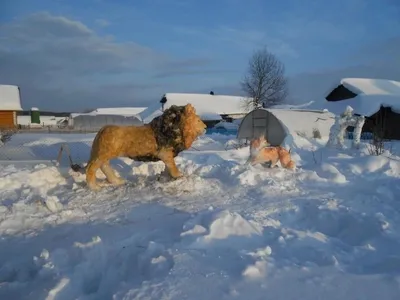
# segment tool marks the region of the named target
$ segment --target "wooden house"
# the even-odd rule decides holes
[[[325,98],[328,102],[323,106],[336,114],[342,113],[347,105],[351,106],[354,110],[354,114],[358,115],[362,115],[367,118],[363,127],[363,132],[371,133],[376,132],[382,133],[382,138],[400,140],[400,130],[398,130],[400,122],[400,82],[391,80],[363,78],[344,78],[328,92]]]

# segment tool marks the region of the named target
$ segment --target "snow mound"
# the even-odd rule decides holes
[[[182,234],[187,236],[189,232],[197,233],[205,232],[207,233],[197,238],[195,242],[190,247],[197,248],[218,247],[233,248],[242,247],[243,239],[247,240],[256,237],[260,237],[262,233],[260,226],[252,222],[246,220],[239,214],[225,210],[223,211],[218,211],[209,215],[203,216],[200,219],[200,224],[195,224],[191,223],[189,229]],[[207,220],[209,224],[205,225],[205,220]],[[184,227],[187,228],[188,224]]]
[[[22,172],[12,166],[8,166],[8,175],[4,176],[0,182],[0,188],[3,192],[16,190],[17,189],[28,189],[36,192],[39,194],[46,194],[49,189],[55,188],[58,186],[67,184],[67,180],[62,176],[59,170],[55,167],[49,167],[43,164],[39,164],[34,167],[33,170],[29,169],[26,169]]]

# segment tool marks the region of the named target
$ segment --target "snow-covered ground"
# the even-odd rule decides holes
[[[293,157],[299,163],[296,171],[243,166],[249,152],[248,148],[224,150],[227,144],[232,144],[233,136],[213,135],[200,137],[190,150],[181,153],[175,161],[186,175],[182,180],[170,181],[158,176],[163,169],[162,163],[141,163],[121,158],[112,162],[119,173],[131,182],[124,187],[105,189],[98,193],[87,190],[84,183],[84,175],[69,173],[65,156],[60,167],[56,167],[49,160],[55,160],[61,143],[68,142],[75,163],[86,163],[94,135],[62,134],[18,134],[0,150],[0,233],[0,299],[217,299],[374,299],[400,299],[400,157],[395,155],[370,156],[365,145],[359,150],[336,150],[323,147],[327,139],[313,140],[297,137]],[[392,150],[398,154],[399,147]]]

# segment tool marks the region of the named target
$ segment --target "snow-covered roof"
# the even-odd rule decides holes
[[[112,108],[98,108],[95,110],[91,112],[94,113],[99,114],[116,115],[136,115],[140,113],[146,109],[148,107],[114,107]]]
[[[365,95],[361,94],[353,98],[347,100],[331,102],[326,101],[322,106],[331,112],[335,114],[342,114],[347,106],[351,106],[356,114],[367,116],[371,116],[379,110],[381,106],[386,107],[391,107],[392,110],[397,113],[400,113],[400,95]]]
[[[278,118],[285,126],[288,133],[301,132],[311,136],[314,128],[317,128],[320,132],[322,136],[328,136],[331,128],[335,120],[335,115],[331,112],[325,110],[291,109],[266,109]]]
[[[196,108],[196,113],[200,116],[202,120],[221,120],[221,115],[228,114],[243,114],[247,113],[246,109],[243,106],[243,101],[246,97],[223,95],[197,94],[182,93],[167,93],[164,95],[167,100],[163,108],[166,109],[173,105],[183,106],[190,103]],[[143,123],[148,123],[154,118],[162,114],[161,107],[162,109],[162,104],[158,102],[147,108],[147,109],[140,113]]]
[[[90,116],[103,115],[108,115],[110,116],[115,115],[129,117],[134,116],[140,119],[140,112],[144,111],[147,107],[117,107],[113,108],[98,108],[88,113],[71,113],[70,116],[72,118],[82,115]]]
[[[349,90],[356,94],[373,95],[400,95],[400,82],[391,80],[378,79],[360,78],[344,78],[339,82]]]
[[[18,111],[22,111],[21,103],[20,98],[20,94],[18,86],[12,85],[0,85],[0,110],[5,111],[5,110]]]
[[[360,78],[343,78],[339,83],[357,95],[356,97],[340,101],[325,101],[322,103],[315,103],[310,107],[321,108],[325,108],[336,114],[340,114],[344,112],[345,108],[349,105],[354,109],[354,113],[366,116],[370,116],[379,111],[381,106],[387,107],[391,107],[393,111],[400,113],[400,82],[391,80]]]
[[[312,104],[313,102],[314,101],[309,101],[309,102],[301,104],[282,104],[274,105],[268,108],[275,109],[301,109],[306,108]]]

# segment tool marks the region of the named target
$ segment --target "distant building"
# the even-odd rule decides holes
[[[245,97],[224,95],[215,95],[213,92],[208,94],[173,93],[166,93],[158,102],[150,106],[139,114],[144,123],[149,123],[151,120],[160,115],[168,108],[173,105],[183,106],[189,103],[193,105],[196,110],[196,112],[207,126],[211,127],[223,120],[231,121],[245,116],[247,112],[243,104]]]
[[[335,114],[341,114],[347,105],[351,106],[354,110],[355,114],[366,116],[366,121],[363,127],[363,132],[374,132],[374,130],[381,130],[385,139],[393,139],[400,140],[400,132],[398,129],[400,122],[400,82],[396,81],[379,79],[359,78],[344,78],[328,92],[325,98],[328,101],[323,106]]]
[[[12,85],[0,85],[0,128],[17,128],[17,111],[22,111],[20,96],[20,90],[18,86]]]
[[[97,114],[110,115],[127,115],[131,116],[133,115],[137,115],[146,109],[148,107],[113,107],[109,108],[98,108],[89,113]]]
[[[140,118],[139,113],[146,109],[145,107],[115,107],[113,108],[100,108],[96,109],[91,112],[87,113],[71,113],[69,118],[68,125],[72,129],[76,130],[94,132],[99,130],[103,126],[112,124],[115,125],[141,125],[143,124]]]

